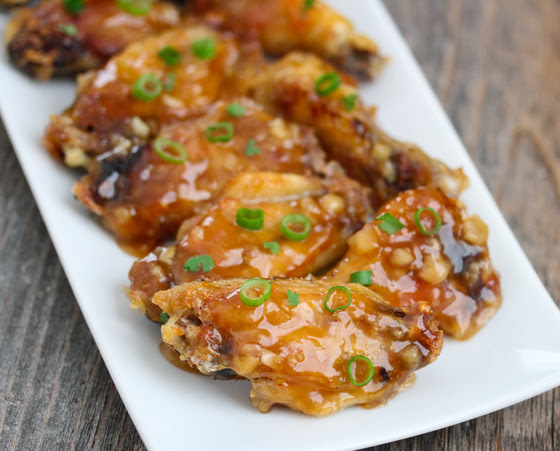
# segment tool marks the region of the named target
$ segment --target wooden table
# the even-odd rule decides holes
[[[560,44],[560,2],[556,0],[511,0],[507,1],[489,0],[393,0],[386,3],[520,242],[555,300],[560,301]],[[74,298],[4,130],[0,127],[0,449],[142,449],[143,445],[115,389]],[[560,390],[557,389],[513,407],[443,430],[384,446],[378,449],[558,449],[560,445]]]

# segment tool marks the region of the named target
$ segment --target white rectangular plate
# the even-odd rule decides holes
[[[417,143],[430,154],[453,166],[462,166],[471,180],[471,187],[462,197],[471,213],[477,213],[489,223],[491,255],[502,276],[504,302],[500,311],[481,332],[470,341],[462,343],[447,340],[441,357],[433,364],[419,372],[416,384],[383,407],[372,410],[353,408],[323,419],[311,418],[279,407],[263,415],[250,405],[248,382],[214,382],[211,378],[183,372],[167,363],[158,350],[159,328],[131,309],[121,288],[127,285],[127,274],[133,259],[122,252],[107,233],[95,223],[72,196],[70,189],[77,175],[54,162],[41,147],[40,140],[50,114],[61,111],[73,101],[73,85],[67,81],[35,82],[10,67],[3,52],[0,62],[0,106],[6,127],[79,304],[110,373],[143,440],[150,450],[206,449],[293,450],[354,449],[388,442],[416,435],[467,420],[511,405],[560,385],[560,313],[542,285],[507,225],[389,15],[379,1],[360,1],[330,0],[331,4],[341,10],[362,30],[376,40],[393,61],[378,80],[362,89],[366,102],[380,106],[379,121],[394,136]],[[4,13],[0,19],[2,31],[7,19]]]

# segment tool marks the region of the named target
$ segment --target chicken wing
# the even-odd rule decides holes
[[[451,170],[441,162],[431,158],[414,145],[397,141],[379,129],[374,120],[374,110],[363,105],[358,98],[356,86],[349,78],[336,74],[333,68],[315,56],[299,53],[293,53],[266,68],[257,78],[251,93],[255,99],[267,109],[292,121],[312,126],[329,157],[340,162],[351,176],[372,188],[375,206],[379,206],[404,190],[429,185],[436,186],[452,197],[457,197],[468,184],[468,180],[460,169]],[[331,74],[331,83],[320,89],[316,86],[325,74]],[[327,94],[325,88],[335,88]]]
[[[175,348],[188,363],[205,374],[227,373],[249,379],[252,383],[251,402],[259,411],[266,412],[275,404],[281,404],[310,415],[326,416],[353,404],[371,408],[382,404],[392,397],[413,372],[435,360],[441,349],[441,334],[434,324],[429,306],[420,303],[408,308],[393,308],[374,292],[354,283],[336,288],[330,283],[292,279],[230,279],[217,282],[192,282],[156,294],[153,301],[169,315],[169,321],[162,328],[163,341]],[[245,304],[247,300],[268,292],[270,298],[256,307]],[[346,303],[350,299],[348,308],[334,307],[338,303]],[[247,283],[259,286],[250,291]]]
[[[477,215],[468,217],[462,205],[433,188],[406,191],[389,202],[378,211],[378,220],[367,225],[349,240],[350,249],[344,258],[325,279],[331,282],[350,282],[352,273],[360,271],[371,271],[371,288],[397,307],[413,304],[420,300],[429,302],[444,332],[460,340],[469,339],[488,321],[501,305],[500,279],[492,266],[487,245],[488,227]],[[383,215],[391,215],[405,227],[391,234],[383,230],[385,221],[393,222],[391,218]]]
[[[292,174],[246,172],[237,176],[228,183],[220,198],[207,213],[186,221],[179,231],[179,242],[169,247],[161,247],[134,263],[129,275],[131,282],[130,296],[133,307],[145,313],[153,320],[158,319],[161,310],[150,301],[155,293],[181,283],[202,280],[210,281],[236,277],[302,277],[328,269],[343,256],[347,248],[346,240],[355,232],[361,228],[371,214],[368,204],[368,191],[356,182],[342,176],[323,179]],[[303,215],[309,222],[309,234],[303,240],[289,239],[282,230],[282,221],[292,215]],[[244,209],[259,210],[264,213],[264,222],[260,230],[247,230],[236,222],[236,215]]]
[[[160,133],[156,140],[146,145],[137,146],[132,144],[118,152],[111,151],[98,157],[90,166],[90,171],[74,188],[75,195],[93,212],[100,216],[105,225],[125,247],[135,248],[143,255],[164,240],[172,238],[183,220],[205,211],[231,178],[243,171],[269,171],[305,174],[324,173],[329,170],[312,131],[270,116],[248,99],[238,99],[231,104],[221,100],[206,116],[166,127]],[[222,139],[225,135],[218,136],[219,142],[209,133],[217,124],[230,134],[226,143]],[[243,108],[243,116],[233,117],[228,111],[232,104]],[[173,160],[173,152],[180,149],[183,159]],[[164,149],[157,147],[165,144]]]
[[[195,11],[202,14],[211,11],[218,11],[225,15],[225,25],[238,35],[258,39],[269,54],[280,55],[296,50],[313,52],[348,72],[363,78],[372,78],[379,73],[387,59],[380,55],[377,44],[367,37],[357,32],[352,23],[321,1],[290,0],[194,0]]]
[[[244,70],[252,66],[247,60],[241,69],[238,64],[242,56],[253,62],[253,52],[242,53],[236,41],[230,36],[219,34],[204,25],[192,24],[160,34],[131,45],[108,62],[102,70],[84,76],[79,83],[77,97],[72,107],[60,116],[52,116],[43,143],[53,155],[64,158],[67,165],[75,167],[87,167],[92,157],[120,149],[145,144],[158,133],[162,124],[186,119],[203,114],[211,103],[232,93],[244,91]],[[158,54],[168,48],[175,59],[172,65]]]
[[[141,15],[132,14],[122,9],[116,0],[86,0],[84,8],[74,13],[67,9],[62,0],[45,0],[37,5],[19,10],[7,27],[6,40],[8,53],[13,63],[22,70],[41,79],[47,79],[54,75],[71,74],[99,67],[109,58],[130,44],[179,24],[180,18],[178,8],[171,3],[160,1],[151,3],[148,13]]]

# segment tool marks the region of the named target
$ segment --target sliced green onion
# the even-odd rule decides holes
[[[158,319],[158,323],[165,325],[168,321],[169,320],[169,316],[168,314],[164,312],[160,312]]]
[[[84,9],[85,5],[85,4],[84,0],[64,0],[64,5],[65,9],[73,15],[77,15],[78,14]]]
[[[263,244],[266,249],[271,250],[269,251],[273,254],[278,254],[281,250],[281,248],[278,242],[274,241],[275,242],[264,242]]]
[[[185,163],[188,159],[188,153],[182,144],[167,138],[159,138],[154,141],[153,146],[154,150],[159,157],[166,161],[171,163],[180,164]]]
[[[317,94],[322,97],[326,96],[333,92],[339,87],[341,82],[338,74],[332,72],[323,74],[315,83],[315,89]]]
[[[117,0],[117,4],[121,9],[130,14],[138,16],[143,16],[147,15],[150,11],[152,4],[152,0]]]
[[[213,142],[229,142],[233,138],[234,132],[234,128],[232,123],[226,122],[221,122],[211,126],[207,127],[205,134],[208,141]]]
[[[198,272],[202,270],[203,272],[207,272],[215,268],[215,264],[211,256],[207,255],[200,255],[189,258],[185,263],[184,266],[184,271],[194,272]]]
[[[316,0],[304,0],[303,3],[303,11],[306,12],[310,9],[314,7],[315,5]]]
[[[172,91],[175,85],[176,81],[176,74],[174,73],[170,73],[166,75],[165,80],[165,85],[164,87],[167,92]]]
[[[281,221],[281,230],[284,235],[289,239],[293,241],[301,241],[305,240],[308,236],[311,230],[312,225],[310,220],[305,215],[301,214],[285,215]]]
[[[337,286],[330,288],[324,301],[324,307],[328,312],[333,313],[339,310],[343,310],[350,306],[352,302],[352,297],[351,293],[349,289],[343,286]],[[328,302],[331,297],[331,293],[335,292],[338,291],[342,291],[348,297],[348,301],[346,304],[333,309],[328,306]]]
[[[195,55],[199,58],[203,60],[209,60],[214,58],[216,54],[216,40],[213,38],[206,38],[202,39],[192,42],[192,50]]]
[[[349,111],[353,111],[355,108],[356,103],[358,98],[358,94],[350,94],[344,97],[343,97],[342,101],[345,108]]]
[[[246,281],[241,285],[240,296],[243,303],[251,307],[256,307],[261,305],[269,299],[271,295],[271,282],[265,279],[251,279]]]
[[[287,294],[288,298],[289,306],[296,306],[300,303],[299,294],[290,290],[287,290]]]
[[[383,231],[389,234],[393,234],[405,227],[404,225],[392,215],[388,213],[386,213],[376,218],[376,221],[381,221],[379,228]]]
[[[248,230],[261,230],[264,224],[265,214],[263,210],[259,209],[254,209],[242,208],[237,211],[236,218],[236,224]]]
[[[363,271],[359,271],[352,273],[350,279],[351,283],[357,283],[365,286],[369,286],[373,284],[372,270],[365,270]]]
[[[181,60],[181,53],[174,46],[167,45],[161,49],[158,53],[158,57],[163,60],[166,64],[170,66],[179,64]]]
[[[161,80],[153,74],[147,73],[138,78],[135,82],[132,87],[132,92],[133,96],[140,100],[147,101],[151,101],[158,97],[162,93],[163,89],[163,85]]]
[[[442,220],[440,216],[434,209],[428,207],[424,207],[417,210],[414,215],[414,220],[416,224],[422,233],[429,236],[436,235],[439,231],[442,225]],[[436,223],[432,230],[428,231],[425,229],[421,221],[421,216],[423,212],[427,212],[431,214],[435,220]]]
[[[235,103],[230,104],[226,109],[228,113],[230,116],[238,118],[244,116],[246,109],[246,107],[242,105],[238,102],[233,102]]]
[[[347,366],[347,372],[350,380],[352,384],[356,386],[361,387],[369,383],[373,379],[375,372],[374,368],[373,363],[369,358],[360,355],[356,355],[349,359]],[[366,378],[361,382],[356,381],[352,370],[352,366],[358,359],[367,363],[368,369],[368,373]]]
[[[61,32],[67,35],[67,36],[72,37],[76,36],[78,31],[74,24],[70,23],[66,23],[62,24],[57,24],[56,26],[56,30]]]
[[[257,155],[261,153],[261,151],[257,146],[254,139],[250,139],[246,147],[245,152],[247,156],[251,157]]]

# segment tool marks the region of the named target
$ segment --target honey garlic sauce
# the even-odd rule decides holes
[[[396,306],[411,305],[418,301],[428,301],[433,308],[436,318],[445,332],[459,339],[467,339],[488,321],[501,304],[499,276],[492,266],[487,247],[488,227],[476,216],[467,217],[462,205],[432,187],[404,192],[378,210],[377,218],[386,213],[390,214],[404,224],[404,228],[390,235],[379,228],[380,221],[370,223],[349,240],[350,249],[344,258],[326,278],[334,281],[349,282],[352,272],[371,270],[373,278],[372,289]],[[441,218],[442,226],[436,235],[425,235],[415,222],[414,215],[421,208],[433,208]],[[430,233],[436,226],[436,218],[425,210],[420,217],[422,226]]]
[[[274,404],[279,403],[312,415],[323,416],[350,405],[357,404],[372,407],[385,402],[409,376],[413,371],[433,361],[440,352],[441,334],[431,322],[431,313],[425,304],[416,304],[410,309],[395,309],[370,290],[356,284],[346,285],[351,291],[352,303],[348,308],[332,313],[325,310],[323,302],[332,284],[316,281],[271,279],[272,291],[270,299],[258,307],[248,307],[240,300],[240,289],[243,279],[232,279],[211,283],[201,282],[182,285],[156,295],[155,302],[173,318],[161,329],[164,341],[171,344],[178,342],[178,337],[188,344],[180,350],[186,360],[203,371],[228,368],[253,382],[251,398],[257,408],[265,412]],[[357,355],[366,356],[373,364],[375,373],[371,382],[360,388],[350,381],[347,369],[349,359]],[[299,294],[299,305],[290,307],[288,303],[287,289]],[[182,327],[177,319],[183,317],[194,318],[197,326]],[[363,368],[356,366],[356,379],[364,376]]]

